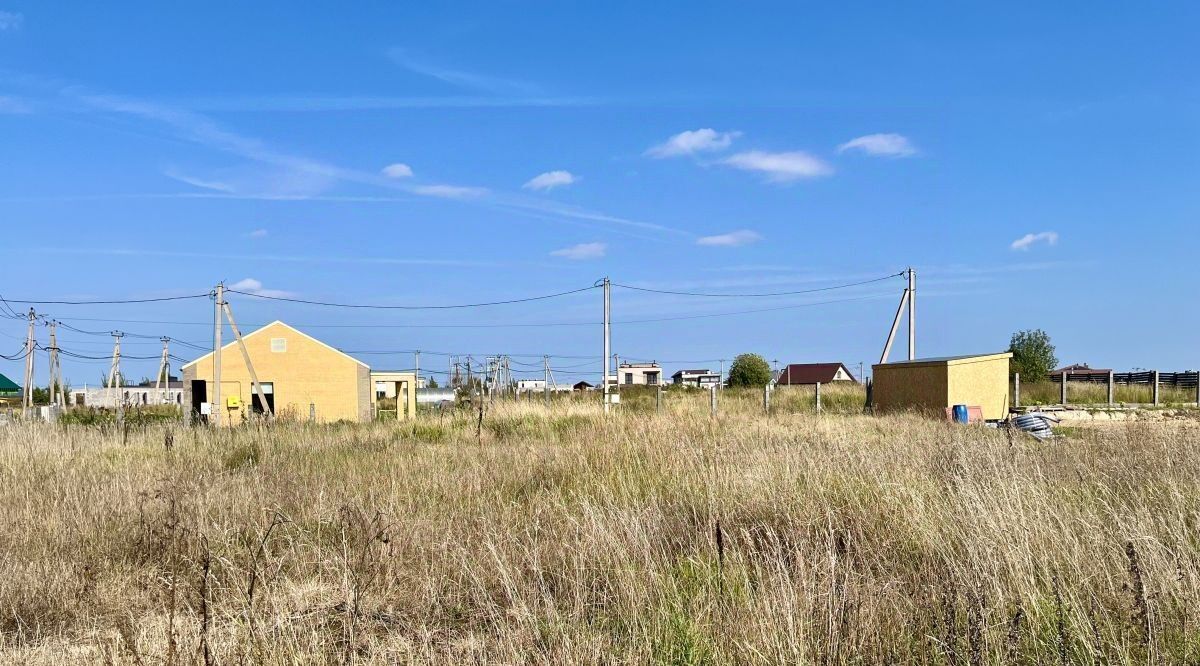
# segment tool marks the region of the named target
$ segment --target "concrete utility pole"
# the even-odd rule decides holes
[[[224,302],[224,285],[221,281],[216,287],[215,296],[214,324],[213,379],[213,390],[212,401],[210,405],[210,419],[214,426],[221,426],[223,419],[223,410],[221,398],[221,362],[222,314]]]
[[[165,404],[169,403],[169,347],[170,337],[160,337],[163,346],[159,369],[155,384],[155,390],[160,394],[161,404]],[[160,388],[165,382],[166,390],[164,391]]]
[[[891,327],[882,352],[879,363],[882,364],[887,363],[900,323],[909,302],[909,289],[905,288],[903,292]]]
[[[544,398],[546,407],[548,408],[550,403],[550,370],[548,356],[543,356],[544,364]]]
[[[112,335],[114,339],[114,347],[110,370],[109,381],[110,393],[115,397],[116,413],[116,421],[118,426],[123,425],[124,413],[124,401],[121,389],[122,384],[120,367],[121,349],[121,338],[125,335],[119,331],[113,331]]]
[[[36,311],[31,307],[28,314],[28,329],[25,347],[25,373],[22,397],[22,417],[30,418],[33,404],[33,393],[35,378],[34,350],[36,345],[35,338]]]
[[[602,396],[604,413],[608,413],[610,409],[609,382],[608,384],[610,349],[611,345],[610,335],[611,323],[610,319],[611,313],[611,283],[608,277],[602,279],[603,293],[603,325],[602,382]]]
[[[914,268],[908,268],[908,360],[913,361],[916,357],[916,322],[915,289],[916,281]]]
[[[416,377],[416,386],[414,387],[414,391],[420,387],[420,350],[414,350],[414,373]]]
[[[52,320],[49,324],[49,345],[48,350],[49,360],[48,365],[50,400],[50,404],[59,407],[65,407],[65,395],[62,388],[61,365],[59,357],[56,334],[57,322]]]
[[[224,311],[236,340],[252,382],[255,392],[258,396],[261,408],[269,421],[273,416],[273,412],[265,397],[265,393],[258,379],[246,346],[234,319],[230,306],[226,302],[224,306]]]

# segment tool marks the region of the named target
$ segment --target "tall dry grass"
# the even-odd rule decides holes
[[[1061,401],[1061,384],[1046,381],[1034,383],[1021,384],[1021,405],[1058,405]],[[1103,405],[1107,403],[1107,383],[1069,382],[1067,384],[1067,400],[1069,404],[1086,405]],[[1153,402],[1153,390],[1151,385],[1130,385],[1114,384],[1114,402],[1119,404],[1148,405]],[[1195,388],[1188,388],[1160,385],[1159,396],[1160,404],[1166,406],[1192,404],[1196,403],[1197,393]]]
[[[903,416],[763,415],[747,410],[710,418],[703,403],[660,415],[625,410],[605,419],[594,405],[560,403],[550,410],[531,402],[493,404],[480,426],[476,414],[462,412],[398,424],[185,431],[153,426],[122,435],[93,428],[17,424],[0,432],[0,661],[32,663],[664,663],[1178,663],[1200,659],[1200,424],[1194,421],[1120,424],[1049,443]]]

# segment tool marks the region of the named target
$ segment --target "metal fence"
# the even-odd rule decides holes
[[[1180,388],[1195,388],[1200,382],[1200,371],[1186,371],[1184,372],[1158,372],[1158,381],[1160,386],[1170,386]],[[1065,377],[1067,383],[1087,383],[1106,384],[1109,380],[1109,372],[1088,372],[1086,373],[1052,373],[1046,377],[1050,382],[1061,383]],[[1155,371],[1112,373],[1112,380],[1115,385],[1153,385]]]

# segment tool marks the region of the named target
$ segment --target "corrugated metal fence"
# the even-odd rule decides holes
[[[1200,372],[1192,371],[1191,372],[1159,373],[1159,385],[1168,386],[1183,388],[1195,388],[1200,381]],[[1154,380],[1154,372],[1150,371],[1139,372],[1113,373],[1113,383],[1119,385],[1152,385]],[[1068,383],[1085,383],[1108,384],[1108,373],[1065,373]],[[1046,378],[1051,382],[1060,383],[1063,377],[1062,373],[1052,373]]]

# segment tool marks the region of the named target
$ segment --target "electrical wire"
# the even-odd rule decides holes
[[[610,283],[615,287],[644,292],[673,295],[722,298],[735,297],[766,297],[796,295],[821,292],[860,286],[879,282],[904,275],[906,271],[862,281],[825,287],[802,290],[764,293],[726,293],[720,294],[714,293],[662,290],[615,283]]]
[[[70,301],[66,300],[43,300],[21,299],[7,299],[8,303],[43,305],[106,305],[129,304],[140,304],[158,302],[176,301],[211,297],[213,292],[207,292],[202,294],[138,299],[91,300]]]
[[[260,299],[340,308],[396,310],[431,310],[472,308],[532,302],[565,296],[595,289],[597,285],[577,289],[549,294],[508,300],[465,304],[439,305],[391,305],[369,304],[351,304],[300,299],[288,297],[266,295],[231,289],[226,290],[226,293],[234,293]]]

